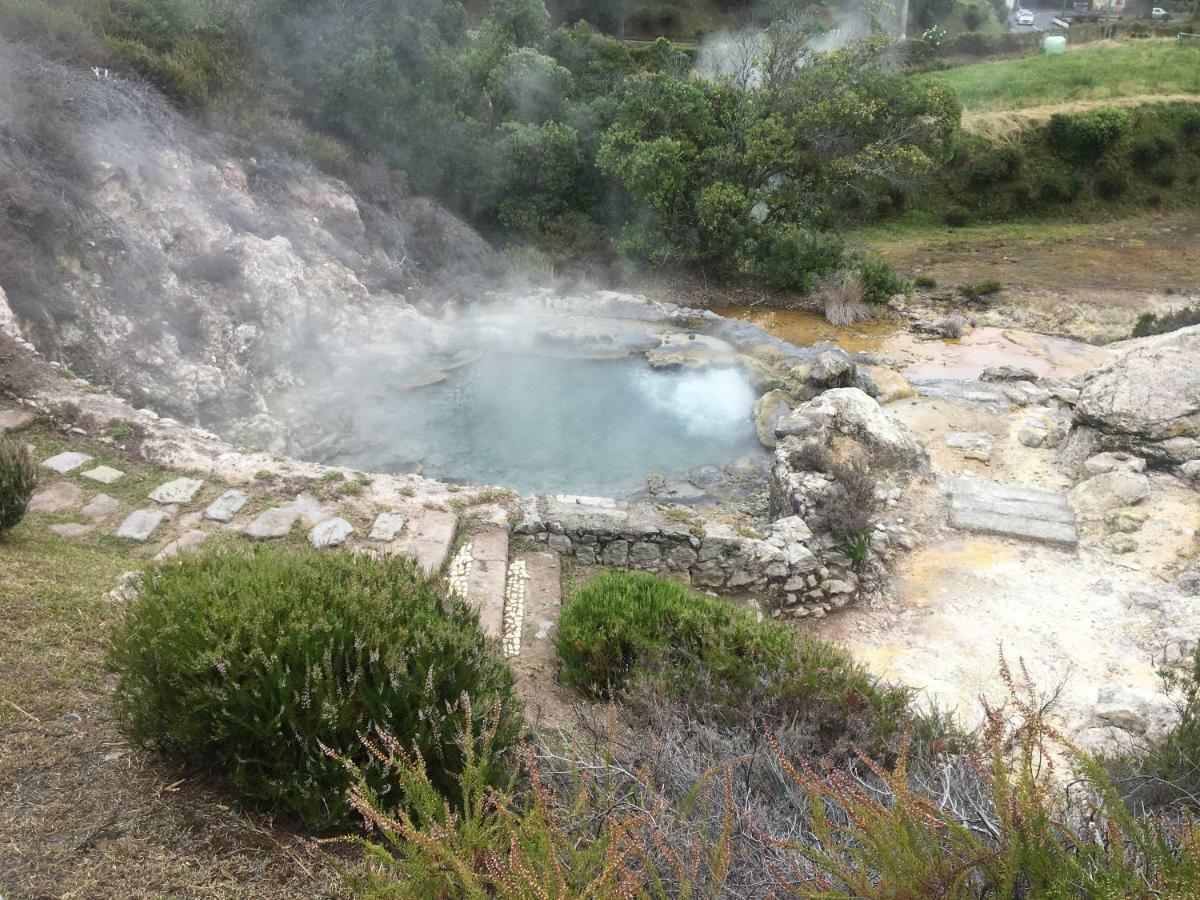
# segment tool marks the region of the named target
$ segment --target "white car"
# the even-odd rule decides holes
[[[1020,26],[1033,26],[1035,23],[1035,17],[1033,12],[1025,9],[1019,9],[1016,14],[1016,24]]]
[[[1165,9],[1157,7],[1151,9],[1151,19],[1160,20],[1168,18],[1168,14]]]

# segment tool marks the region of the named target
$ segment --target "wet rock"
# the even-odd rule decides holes
[[[114,468],[102,465],[90,470],[81,473],[81,476],[105,485],[111,485],[123,477],[124,473]]]
[[[118,537],[143,543],[147,541],[167,517],[165,512],[152,509],[142,509],[131,513],[122,523],[116,533]]]
[[[984,369],[979,377],[979,381],[990,382],[1002,382],[1019,381],[1036,382],[1040,376],[1030,368],[1010,365],[1002,365]]]
[[[1092,477],[1080,483],[1068,493],[1069,502],[1080,516],[1098,517],[1110,511],[1142,502],[1149,495],[1149,480],[1145,475],[1126,471],[1110,471]]]
[[[1145,472],[1146,464],[1145,459],[1125,452],[1105,452],[1092,456],[1084,462],[1084,470],[1090,475],[1096,475],[1114,471],[1125,471],[1137,473]]]
[[[90,455],[78,452],[71,451],[60,453],[51,457],[42,462],[42,466],[49,468],[60,474],[66,474],[79,468],[92,459]]]

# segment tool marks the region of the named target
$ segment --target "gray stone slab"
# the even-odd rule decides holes
[[[968,495],[952,495],[952,509],[974,511],[983,514],[1002,515],[1041,519],[1075,525],[1075,515],[1062,496],[1056,496],[1054,501],[1032,501]]]
[[[300,517],[300,513],[291,507],[273,507],[262,512],[244,528],[244,535],[254,540],[266,540],[282,538],[288,535],[296,522]]]
[[[83,501],[83,491],[76,485],[69,482],[56,482],[36,492],[31,499],[28,505],[29,512],[51,513],[78,506]]]
[[[1043,519],[992,513],[973,508],[951,510],[950,524],[954,527],[964,530],[1020,539],[1075,547],[1079,543],[1075,525]]]
[[[32,411],[24,409],[13,409],[11,410],[0,410],[0,433],[21,430],[30,426],[35,420],[35,416]]]
[[[452,547],[457,526],[457,516],[452,512],[436,510],[425,510],[408,525],[408,533],[395,545],[395,552],[413,556],[424,571],[431,573],[440,571]]]
[[[92,456],[78,452],[71,451],[58,454],[43,461],[42,466],[49,468],[60,474],[66,474],[79,468],[91,460]]]
[[[82,515],[94,521],[111,516],[120,508],[120,501],[110,496],[102,493],[97,495],[86,505],[81,510]]]
[[[948,479],[947,486],[952,494],[969,494],[981,497],[1042,503],[1065,502],[1064,496],[1055,492],[978,479],[960,478]]]
[[[204,518],[223,523],[229,523],[249,500],[249,495],[245,492],[234,488],[225,492],[208,506],[203,513]]]
[[[124,476],[123,472],[111,467],[102,465],[92,469],[81,473],[81,476],[108,486],[113,484]]]
[[[195,551],[206,539],[209,533],[197,529],[187,531],[166,545],[155,558],[160,559],[166,559],[181,554]]]
[[[140,542],[146,542],[167,517],[164,512],[152,509],[142,509],[132,513],[124,520],[116,533],[118,537]]]
[[[313,527],[309,534],[308,539],[313,547],[319,549],[341,546],[345,541],[355,530],[351,524],[342,518],[332,518],[324,521]]]
[[[161,504],[168,504],[187,503],[192,501],[203,485],[203,480],[188,478],[178,478],[161,485],[149,494],[149,498]]]
[[[487,528],[471,536],[472,562],[467,587],[467,600],[479,610],[481,627],[486,635],[498,639],[503,638],[503,621],[508,562],[508,534],[505,528]]]
[[[368,536],[371,541],[389,542],[395,539],[401,532],[407,520],[403,514],[388,512],[383,512],[377,517]]]
[[[287,506],[295,512],[305,526],[311,528],[328,519],[333,517],[333,512],[310,494],[300,494]]]
[[[57,536],[67,539],[77,540],[85,536],[92,530],[94,526],[80,523],[60,523],[49,526],[49,531]]]

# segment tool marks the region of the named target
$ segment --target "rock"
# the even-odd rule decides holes
[[[403,529],[407,518],[402,514],[390,512],[383,512],[378,515],[368,535],[368,540],[383,542],[389,542],[395,539]]]
[[[1138,531],[1149,517],[1149,513],[1146,509],[1122,507],[1109,513],[1105,516],[1105,522],[1110,530],[1120,533],[1132,533]]]
[[[840,388],[830,390],[799,406],[780,423],[776,430],[776,438],[801,437],[835,450],[847,442],[857,445],[872,465],[882,468],[914,469],[924,467],[928,461],[927,452],[904,427],[885,413],[879,403],[857,388]]]
[[[1016,406],[1040,405],[1045,403],[1051,398],[1048,390],[1026,381],[1016,381],[1018,382],[1005,383],[1002,388],[1002,392],[1006,399]]]
[[[27,508],[29,512],[52,513],[78,506],[82,501],[84,492],[76,485],[69,482],[57,482],[35,492],[30,501]]]
[[[915,396],[917,392],[905,378],[893,370],[883,366],[858,365],[858,380],[863,390],[883,405]]]
[[[1179,589],[1182,593],[1191,596],[1200,596],[1200,558],[1197,558],[1179,575],[1176,582]]]
[[[1118,554],[1123,554],[1136,552],[1138,548],[1138,542],[1134,538],[1127,534],[1118,533],[1110,536],[1104,542],[1104,546],[1112,552]]]
[[[187,531],[166,545],[155,559],[166,559],[180,554],[194,551],[201,545],[208,536],[207,532],[197,529]]]
[[[791,398],[789,394],[782,390],[772,390],[762,395],[755,403],[753,407],[753,416],[756,430],[760,443],[769,448],[773,449],[776,445],[775,428],[788,414],[791,410],[790,404]]]
[[[1069,501],[1079,516],[1098,517],[1110,511],[1139,503],[1149,495],[1149,480],[1145,475],[1126,471],[1110,471],[1092,477],[1078,484],[1068,494]]]
[[[143,543],[149,539],[153,533],[167,517],[165,513],[159,510],[149,509],[142,509],[131,513],[122,523],[116,533],[118,537]]]
[[[838,350],[830,350],[820,353],[811,368],[811,378],[818,386],[827,387],[848,387],[854,381],[856,366],[844,351]]]
[[[964,457],[986,463],[990,463],[994,445],[993,439],[988,434],[981,432],[951,432],[945,436],[946,445],[955,449],[962,450]]]
[[[1178,714],[1168,697],[1150,691],[1112,685],[1100,688],[1097,704],[1092,710],[1096,726],[1113,726],[1134,735],[1154,737],[1165,733],[1178,718]]]
[[[1096,429],[1103,449],[1131,451],[1169,463],[1181,463],[1200,456],[1200,367],[1200,324],[1165,334],[1128,342],[1129,349],[1115,360],[1088,375],[1081,389],[1075,412],[1076,423]]]
[[[191,502],[203,485],[203,480],[188,478],[178,478],[161,485],[149,494],[149,499],[162,504],[179,504]]]
[[[49,531],[57,536],[67,539],[77,540],[85,536],[92,530],[94,526],[86,524],[76,523],[60,523],[49,526]]]
[[[312,527],[331,517],[333,513],[315,498],[308,494],[300,494],[288,504],[287,508],[295,512],[306,527]]]
[[[951,479],[949,486],[951,502],[950,524],[958,529],[1040,542],[1062,544],[1073,548],[1078,542],[1074,514],[1063,496],[1055,493],[994,482],[963,478]]]
[[[979,381],[990,382],[998,382],[1021,381],[1036,382],[1039,378],[1038,374],[1028,367],[1021,367],[1008,365],[985,368],[979,377]]]
[[[1192,460],[1180,466],[1178,472],[1183,479],[1194,486],[1200,488],[1200,460]]]
[[[124,473],[114,468],[102,465],[90,470],[81,473],[82,477],[88,478],[105,485],[111,485],[123,477]]]
[[[0,435],[8,432],[22,430],[33,424],[36,418],[32,411],[25,409],[12,409],[10,410],[0,410]]]
[[[223,523],[229,523],[234,517],[245,505],[249,499],[249,495],[245,492],[234,488],[223,493],[206,508],[203,513],[203,518]]]
[[[299,512],[290,506],[270,508],[261,513],[244,528],[244,534],[254,540],[265,540],[281,538],[287,536],[300,516]]]
[[[628,558],[628,565],[635,567],[655,564],[661,559],[661,551],[657,544],[646,542],[635,542],[630,548]]]
[[[1039,448],[1044,445],[1048,436],[1048,431],[1042,428],[1035,428],[1027,426],[1019,430],[1017,436],[1019,442],[1024,446],[1032,448]]]
[[[309,543],[315,548],[320,549],[340,546],[345,543],[346,538],[355,531],[352,525],[342,518],[333,518],[324,521],[312,528],[308,537]]]
[[[727,481],[728,477],[722,469],[714,465],[700,465],[689,470],[686,474],[687,481],[697,488],[704,490],[722,485]]]
[[[82,515],[94,521],[105,518],[115,513],[120,507],[120,502],[116,499],[105,494],[98,494],[86,505],[81,510]]]
[[[1089,475],[1096,475],[1119,470],[1140,473],[1146,469],[1146,459],[1127,453],[1119,452],[1106,452],[1094,455],[1085,461],[1084,468]]]
[[[930,320],[915,322],[911,327],[911,331],[952,339],[961,338],[970,326],[966,318],[956,314]]]
[[[90,455],[72,451],[58,454],[43,461],[42,465],[60,474],[66,474],[79,468],[92,459]]]

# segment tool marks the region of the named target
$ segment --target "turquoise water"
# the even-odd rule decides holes
[[[738,370],[725,369],[690,372],[652,370],[641,360],[583,360],[497,355],[452,373],[448,380],[423,388],[394,393],[372,403],[357,404],[353,433],[365,438],[367,444],[335,460],[368,471],[408,471],[417,463],[428,477],[507,487],[523,492],[550,492],[620,496],[644,487],[647,474],[679,475],[698,464],[720,464],[763,452],[756,438],[750,410],[757,394]]]

